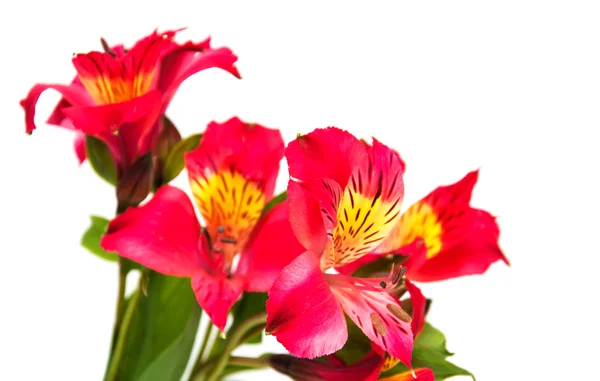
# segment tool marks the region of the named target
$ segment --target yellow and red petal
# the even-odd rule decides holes
[[[353,171],[350,180],[345,189],[337,210],[337,223],[333,232],[333,249],[331,262],[338,266],[352,262],[371,252],[381,244],[397,224],[399,220],[401,205],[404,194],[403,173],[403,164],[397,153],[375,139],[366,160],[358,165]]]
[[[162,34],[155,33],[138,41],[133,47],[122,55],[94,51],[84,54],[77,54],[73,59],[73,64],[78,74],[79,79],[97,105],[113,104],[128,101],[147,93],[155,88],[158,80],[158,71],[160,64],[160,60],[163,56],[166,49],[172,45],[173,32],[167,32]]]
[[[292,356],[280,354],[268,356],[268,361],[270,366],[277,371],[290,377],[296,381],[376,381],[379,375],[382,361],[382,357],[374,352],[372,352],[356,363],[347,365],[331,356],[328,356],[329,361],[312,360],[300,359]]]
[[[361,279],[353,278],[337,274],[325,274],[332,291],[344,311],[372,342],[410,367],[413,347],[413,337],[411,325],[411,318],[401,307],[397,299],[388,293],[374,287],[367,287],[373,280],[365,279],[365,284],[361,284]]]
[[[342,310],[323,274],[320,269],[318,255],[312,252],[305,252],[284,268],[274,282],[268,294],[266,309],[268,313],[266,331],[274,335],[281,344],[294,356],[304,358],[314,358],[330,354],[342,348],[347,340],[348,335],[346,323]]]
[[[434,373],[428,368],[419,368],[414,370],[414,376],[412,372],[405,372],[398,374],[386,377],[379,379],[379,381],[434,381],[435,379]]]
[[[283,155],[284,144],[279,131],[255,124],[245,123],[237,118],[233,118],[223,124],[210,123],[197,149],[185,155],[185,161],[193,194],[213,241],[213,248],[224,253],[227,264],[244,247],[260,217],[265,204],[272,196],[280,161]]]
[[[101,245],[105,250],[113,252],[161,273],[168,275],[191,277],[209,268],[206,258],[207,253],[203,250],[200,226],[196,217],[192,203],[184,192],[171,186],[165,186],[160,188],[149,202],[139,207],[130,208],[110,222],[108,229],[101,241]]]
[[[376,251],[383,253],[401,252],[405,255],[412,255],[405,263],[407,267],[407,277],[416,281],[435,281],[464,275],[481,274],[494,262],[500,260],[508,263],[498,245],[499,229],[494,217],[484,211],[472,208],[469,204],[473,188],[477,180],[478,171],[473,171],[455,184],[439,187],[424,198],[410,207],[402,216],[400,222],[388,238]],[[417,240],[422,240],[424,247],[413,245],[413,250],[406,253],[406,247]]]
[[[295,237],[290,225],[288,201],[284,201],[274,207],[261,218],[252,235],[242,252],[236,272],[236,276],[242,277],[245,281],[245,290],[252,292],[265,292],[270,289],[275,279],[284,267],[305,251]]]

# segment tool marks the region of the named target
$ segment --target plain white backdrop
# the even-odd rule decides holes
[[[335,125],[363,137],[372,135],[398,150],[407,162],[405,207],[439,185],[454,182],[472,169],[482,168],[472,203],[499,216],[501,244],[513,267],[497,264],[485,275],[423,285],[426,295],[434,299],[429,320],[446,334],[454,362],[474,372],[479,381],[596,379],[599,341],[597,300],[599,207],[600,45],[600,8],[595,1],[427,1],[413,2],[143,1],[105,0],[100,2],[57,0],[53,1],[3,2],[0,8],[0,107],[2,111],[0,135],[0,235],[2,260],[0,282],[0,380],[100,380],[104,369],[112,325],[117,275],[115,265],[96,258],[78,245],[91,213],[110,218],[115,208],[112,189],[93,174],[88,164],[77,166],[70,132],[43,124],[59,96],[48,91],[37,106],[39,129],[27,137],[19,101],[36,82],[66,83],[75,75],[70,60],[73,53],[100,49],[99,38],[130,44],[155,29],[190,27],[179,38],[200,40],[211,34],[215,46],[229,46],[238,56],[242,81],[216,69],[203,72],[185,82],[167,112],[185,136],[202,130],[210,120],[223,121],[233,116],[281,129],[287,141],[314,128]],[[271,336],[262,347],[243,347],[236,353],[248,355],[283,350]],[[267,370],[236,377],[243,380],[285,379]],[[184,175],[175,182],[189,192]],[[278,191],[287,181],[283,167]]]

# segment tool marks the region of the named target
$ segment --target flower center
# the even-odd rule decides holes
[[[223,256],[224,262],[224,271],[230,271],[234,258],[244,247],[260,217],[265,204],[265,199],[263,191],[259,184],[249,180],[237,172],[225,170],[205,176],[201,173],[191,181],[192,192],[205,222],[212,241],[212,250],[214,254]]]

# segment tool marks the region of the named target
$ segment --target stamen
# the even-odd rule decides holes
[[[371,312],[370,316],[373,326],[378,333],[382,336],[384,336],[387,334],[387,330],[384,323],[380,317],[376,314]]]
[[[387,304],[387,309],[396,317],[400,320],[404,322],[409,323],[413,320],[412,319],[408,313],[403,310],[400,306],[393,304]]]

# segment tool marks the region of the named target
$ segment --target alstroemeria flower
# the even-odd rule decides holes
[[[388,292],[399,282],[399,273],[394,270],[389,279],[357,278],[337,273],[333,269],[356,260],[374,250],[388,236],[399,220],[401,203],[404,193],[402,161],[397,153],[376,140],[370,145],[360,141],[347,132],[334,128],[326,128],[299,137],[288,146],[286,153],[291,179],[288,185],[288,194],[290,205],[290,221],[297,237],[307,251],[285,267],[269,291],[267,328],[293,355],[306,358],[318,357],[338,351],[347,340],[348,334],[344,313],[378,346],[410,366],[413,341],[410,316],[402,309],[397,298]]]
[[[372,351],[360,361],[354,364],[346,364],[334,355],[328,356],[326,360],[313,360],[301,359],[286,355],[272,355],[267,358],[270,366],[277,371],[290,377],[296,381],[374,381],[378,380],[383,381],[434,381],[434,374],[430,369],[424,368],[415,369],[414,373],[409,371],[386,377],[380,378],[381,374],[395,366],[399,362],[388,356],[384,357],[376,351]]]
[[[153,149],[162,127],[162,118],[158,117],[164,113],[177,89],[186,78],[202,70],[213,67],[226,70],[239,78],[239,74],[234,64],[237,58],[228,48],[211,48],[210,39],[197,43],[178,44],[174,40],[177,31],[155,32],[137,42],[131,49],[127,50],[121,45],[113,47],[110,52],[93,51],[86,54],[76,54],[73,58],[73,63],[78,75],[70,85],[50,84],[35,84],[20,104],[25,109],[26,132],[31,133],[35,128],[35,107],[41,93],[50,88],[62,93],[62,97],[47,123],[77,130],[76,151],[80,162],[85,160],[84,133],[94,136],[106,142],[120,174],[140,156]]]
[[[499,228],[494,217],[486,211],[474,208],[469,205],[473,189],[478,177],[478,171],[472,171],[455,184],[439,187],[409,208],[402,216],[399,223],[390,233],[389,237],[372,254],[361,259],[360,263],[356,263],[341,270],[345,273],[351,272],[364,263],[377,259],[380,255],[397,254],[409,256],[403,264],[407,267],[407,278],[419,282],[435,281],[467,275],[484,273],[492,263],[501,260],[507,264],[510,264],[498,246]]]
[[[101,243],[105,250],[112,251],[163,274],[190,278],[198,302],[219,329],[224,330],[228,312],[243,291],[266,292],[282,268],[304,250],[295,238],[289,222],[288,202],[281,202],[263,215],[264,206],[272,197],[284,145],[279,131],[252,124],[245,124],[236,117],[222,124],[210,123],[198,148],[186,155],[185,161],[194,198],[207,227],[202,230],[190,198],[182,191],[172,186],[162,186],[150,201],[141,207],[130,208],[111,222]]]

